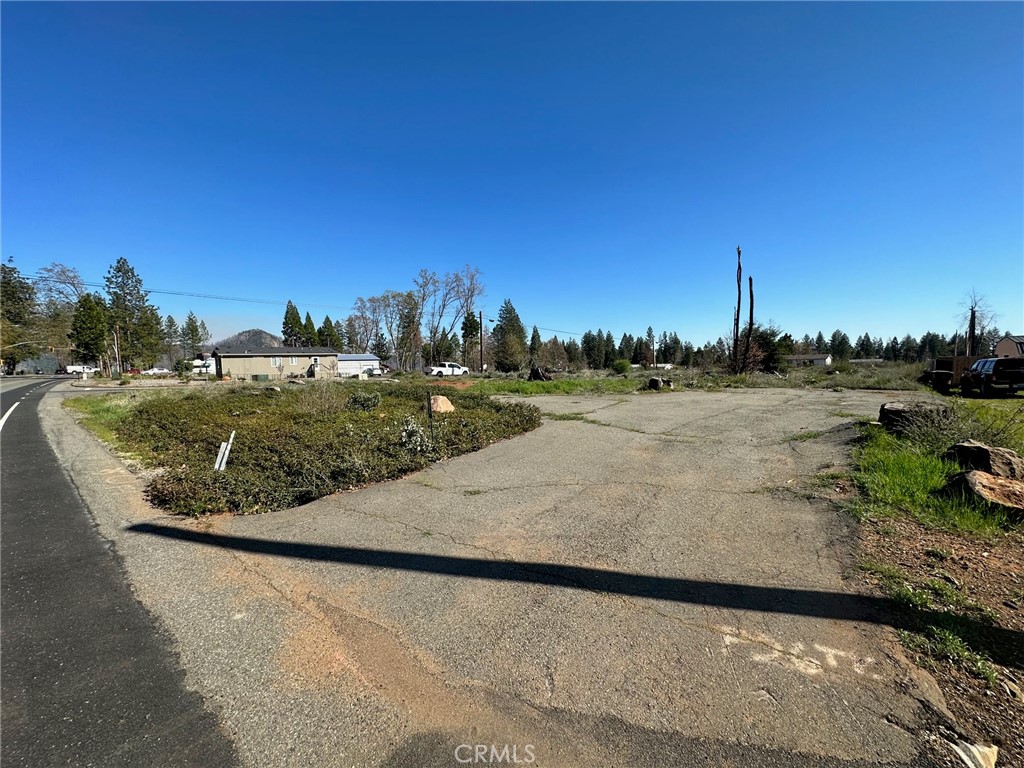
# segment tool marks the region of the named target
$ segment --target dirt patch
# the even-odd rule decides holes
[[[535,743],[545,765],[576,766],[608,764],[609,756],[590,735],[565,731],[533,706],[500,694],[474,680],[452,680],[450,671],[427,652],[411,643],[399,627],[389,626],[359,605],[364,585],[358,581],[346,588],[332,589],[312,581],[293,568],[264,557],[236,555],[217,571],[218,579],[237,590],[236,599],[242,605],[252,600],[269,601],[288,612],[285,636],[274,657],[280,671],[280,689],[311,689],[345,696],[357,689],[397,710],[411,732],[446,731],[457,734],[473,733],[484,741],[507,739],[517,743]]]
[[[950,663],[907,652],[934,676],[946,700],[949,709],[960,725],[980,743],[992,743],[1000,748],[999,765],[1024,765],[1024,699],[1019,695],[1024,683],[1024,534],[1012,533],[995,542],[971,538],[926,528],[908,519],[866,520],[859,532],[860,553],[863,559],[898,567],[913,581],[922,583],[937,579],[947,583],[965,598],[989,611],[998,627],[1020,633],[1016,657],[1019,662],[1010,666],[994,665],[998,676],[993,686]],[[875,579],[865,574],[864,581],[874,583]]]

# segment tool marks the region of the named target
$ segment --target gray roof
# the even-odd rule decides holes
[[[338,354],[337,359],[342,362],[347,361],[354,361],[358,362],[367,361],[380,361],[379,357],[375,355],[367,353],[360,354]]]
[[[251,356],[255,357],[266,356],[335,356],[336,351],[328,347],[237,347],[229,348],[215,348],[212,353],[217,356]]]
[[[787,360],[809,360],[824,359],[832,355],[828,353],[819,353],[817,354],[797,354],[784,356]]]
[[[1008,334],[1002,338],[1008,339],[1015,343],[1024,343],[1024,336],[1016,335],[1010,335]]]

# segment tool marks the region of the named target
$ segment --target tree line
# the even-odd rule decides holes
[[[303,321],[295,304],[288,302],[282,330],[286,346],[324,346],[343,352],[372,353],[406,371],[452,359],[477,370],[480,365],[480,340],[483,336],[483,362],[491,369],[511,373],[536,365],[547,370],[611,369],[618,360],[645,367],[669,364],[674,366],[729,369],[734,363],[734,345],[723,336],[699,346],[682,339],[677,332],[663,331],[658,336],[650,325],[644,333],[616,335],[601,328],[584,332],[579,339],[559,339],[557,335],[544,340],[536,325],[529,334],[511,300],[505,299],[493,327],[481,325],[471,303],[483,293],[478,271],[466,268],[475,279],[460,301],[437,304],[452,310],[447,313],[424,311],[434,305],[422,301],[430,292],[388,291],[378,296],[356,300],[356,311],[343,320],[333,321],[327,315],[318,327],[307,312]],[[928,331],[919,338],[909,335],[884,339],[864,332],[853,341],[847,333],[837,328],[827,337],[822,331],[797,338],[772,325],[747,322],[739,334],[745,339],[749,329],[750,345],[745,350],[746,370],[777,371],[785,367],[790,355],[830,355],[836,363],[853,359],[875,359],[893,362],[920,362],[942,356],[967,353],[964,333],[944,334]],[[988,354],[1003,334],[995,325],[979,328],[975,354]],[[430,278],[431,273],[420,272],[417,287]],[[446,275],[440,282],[456,281],[456,276]]]
[[[152,367],[165,358],[174,365],[196,359],[211,338],[205,324],[191,311],[180,325],[172,316],[162,317],[157,307],[151,303],[140,276],[123,256],[110,267],[104,279],[104,292],[89,291],[76,269],[57,263],[42,268],[34,279],[25,278],[11,262],[0,265],[0,344],[5,372],[12,373],[19,362],[35,358],[44,353],[53,353],[60,366],[75,362],[96,363],[106,372]]]

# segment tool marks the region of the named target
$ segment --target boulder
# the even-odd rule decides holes
[[[1012,450],[989,446],[974,440],[966,440],[953,445],[947,452],[943,458],[956,462],[964,471],[977,470],[996,476],[1024,482],[1024,458]]]
[[[1007,508],[1018,516],[1024,515],[1024,482],[996,476],[977,470],[973,470],[953,476],[947,486],[947,490],[952,493],[962,495],[973,495],[991,503]]]
[[[430,405],[432,413],[446,413],[453,412],[456,410],[454,406],[447,397],[438,395],[430,396]]]
[[[902,434],[915,419],[922,418],[934,418],[948,414],[948,409],[941,404],[924,402],[889,402],[881,405],[878,422],[886,429],[895,434]]]

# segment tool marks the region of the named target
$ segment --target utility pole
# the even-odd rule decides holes
[[[483,335],[483,324],[482,309],[479,312],[480,338],[480,372],[483,373],[484,367],[484,358]]]
[[[121,360],[119,344],[119,325],[115,323],[114,336],[114,347],[116,363],[118,374],[120,376],[122,368],[121,367]]]

